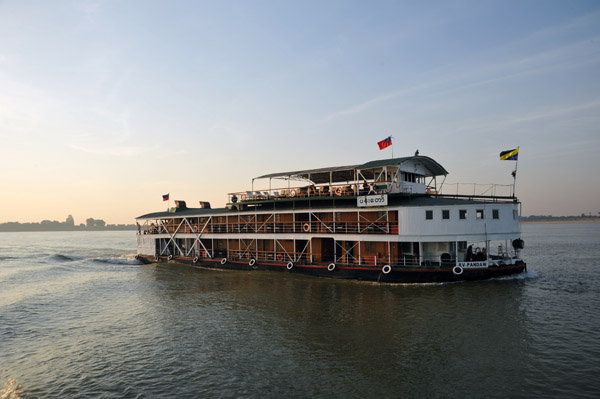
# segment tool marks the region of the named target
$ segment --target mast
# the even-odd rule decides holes
[[[512,172],[513,180],[513,197],[516,197],[516,181],[518,162],[518,155],[517,157],[514,171]],[[520,147],[517,147],[517,155],[519,151],[519,149]]]

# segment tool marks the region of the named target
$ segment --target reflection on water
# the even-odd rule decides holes
[[[393,285],[312,278],[287,273],[214,271],[174,264],[140,265],[134,259],[130,232],[62,237],[60,232],[33,236],[3,234],[0,246],[4,257],[0,262],[0,383],[16,395],[35,398],[275,397],[597,397],[600,387],[595,377],[600,370],[597,310],[600,305],[600,281],[596,272],[600,250],[598,225],[557,229],[549,225],[524,226],[529,273],[482,282],[420,285]],[[23,245],[23,239],[43,242],[40,246]]]
[[[523,385],[523,376],[518,371],[524,360],[524,344],[528,341],[523,325],[523,310],[519,303],[523,280],[443,285],[390,285],[321,279],[269,272],[220,272],[186,267],[156,266],[146,271],[154,281],[153,292],[162,311],[160,325],[169,326],[176,320],[189,319],[185,326],[198,337],[203,354],[213,358],[220,358],[229,375],[236,375],[232,389],[241,385],[256,393],[273,388],[272,381],[278,381],[279,392],[301,392],[305,395],[388,395],[395,394],[429,397],[453,391],[463,392],[465,384],[481,384],[484,379],[487,386],[497,386],[506,395],[507,388],[499,385],[499,374],[503,384]],[[164,332],[174,337],[178,334],[169,328]],[[419,392],[414,392],[416,383],[420,386]],[[434,375],[437,383],[429,384]]]

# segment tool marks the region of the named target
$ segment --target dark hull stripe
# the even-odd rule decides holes
[[[391,273],[383,274],[382,267],[376,266],[368,267],[336,265],[335,270],[329,271],[326,265],[294,264],[291,270],[287,270],[287,263],[256,262],[252,267],[247,261],[228,261],[221,265],[221,259],[203,259],[194,264],[193,258],[185,258],[173,258],[170,262],[184,263],[211,269],[232,270],[256,270],[283,271],[323,277],[399,283],[414,283],[445,282],[469,280],[480,280],[520,273],[526,269],[526,263],[501,267],[481,268],[464,268],[462,274],[456,276],[451,269],[405,269],[400,266],[393,266]],[[156,263],[153,257],[140,256],[139,259],[144,263]],[[169,261],[167,257],[160,257],[159,262]]]

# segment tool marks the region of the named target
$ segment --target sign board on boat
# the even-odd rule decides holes
[[[381,194],[383,195],[360,196],[357,197],[357,206],[360,207],[384,206],[388,206],[388,198],[387,194]]]
[[[485,261],[481,261],[477,262],[457,262],[457,265],[464,268],[486,268],[488,267],[488,263]]]

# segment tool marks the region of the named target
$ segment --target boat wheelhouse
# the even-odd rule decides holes
[[[214,269],[257,270],[273,270],[327,277],[359,279],[384,282],[436,282],[483,279],[522,272],[526,266],[521,258],[520,203],[513,193],[498,193],[509,186],[492,185],[483,193],[460,193],[442,194],[447,171],[436,161],[426,156],[413,156],[368,162],[363,164],[268,174],[253,179],[251,190],[228,193],[227,207],[213,210],[207,202],[200,202],[200,208],[188,208],[184,201],[175,201],[176,206],[165,211],[138,216],[137,257],[145,263],[175,261]]]

